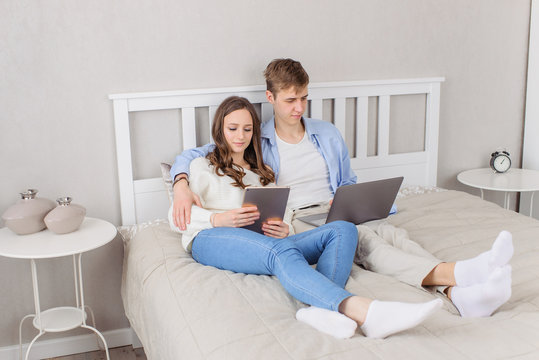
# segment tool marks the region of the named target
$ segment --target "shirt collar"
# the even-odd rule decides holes
[[[305,129],[309,137],[310,137],[313,135],[317,135],[319,134],[319,130],[315,123],[311,121],[306,121],[312,119],[302,117],[303,123],[305,127]]]
[[[276,142],[275,123],[275,118],[273,117],[264,123],[263,124],[261,130],[261,137],[268,139],[272,145]],[[310,137],[319,133],[319,129],[317,128],[316,124],[305,120],[309,120],[311,119],[302,117],[302,119],[307,135]]]
[[[263,138],[267,138],[270,142],[273,146],[274,145],[276,140],[275,135],[276,137],[275,130],[275,121],[273,116],[271,119],[263,123],[261,129],[261,137]]]

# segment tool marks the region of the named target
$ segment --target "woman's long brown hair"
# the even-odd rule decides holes
[[[250,166],[250,170],[260,176],[260,181],[263,186],[275,181],[275,177],[273,171],[264,164],[262,156],[261,145],[261,122],[253,106],[247,99],[237,96],[231,96],[224,100],[218,108],[215,114],[212,129],[212,134],[215,144],[215,149],[206,156],[215,169],[215,173],[219,176],[230,176],[234,181],[232,185],[242,188],[246,187],[242,180],[246,173],[241,166],[237,165],[233,167],[232,152],[226,140],[223,130],[225,116],[237,110],[245,109],[249,111],[253,122],[253,132],[251,141],[244,153],[244,159]]]

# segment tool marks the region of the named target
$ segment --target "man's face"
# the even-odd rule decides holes
[[[294,125],[300,122],[307,106],[308,88],[306,86],[302,88],[291,87],[279,91],[275,94],[269,91],[265,92],[269,102],[273,105],[275,119],[276,122],[282,122],[290,125]]]

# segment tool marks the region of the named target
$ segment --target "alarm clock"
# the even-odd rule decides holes
[[[490,166],[495,172],[499,173],[503,173],[509,170],[511,166],[511,162],[510,155],[507,151],[496,151],[491,154],[490,165]]]

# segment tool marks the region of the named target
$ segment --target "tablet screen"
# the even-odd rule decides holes
[[[290,189],[289,187],[277,187],[269,186],[267,187],[249,187],[245,189],[243,204],[242,207],[256,205],[260,214],[260,218],[253,224],[244,227],[244,228],[261,233],[262,233],[262,224],[268,220],[282,220],[284,216],[285,211]]]

